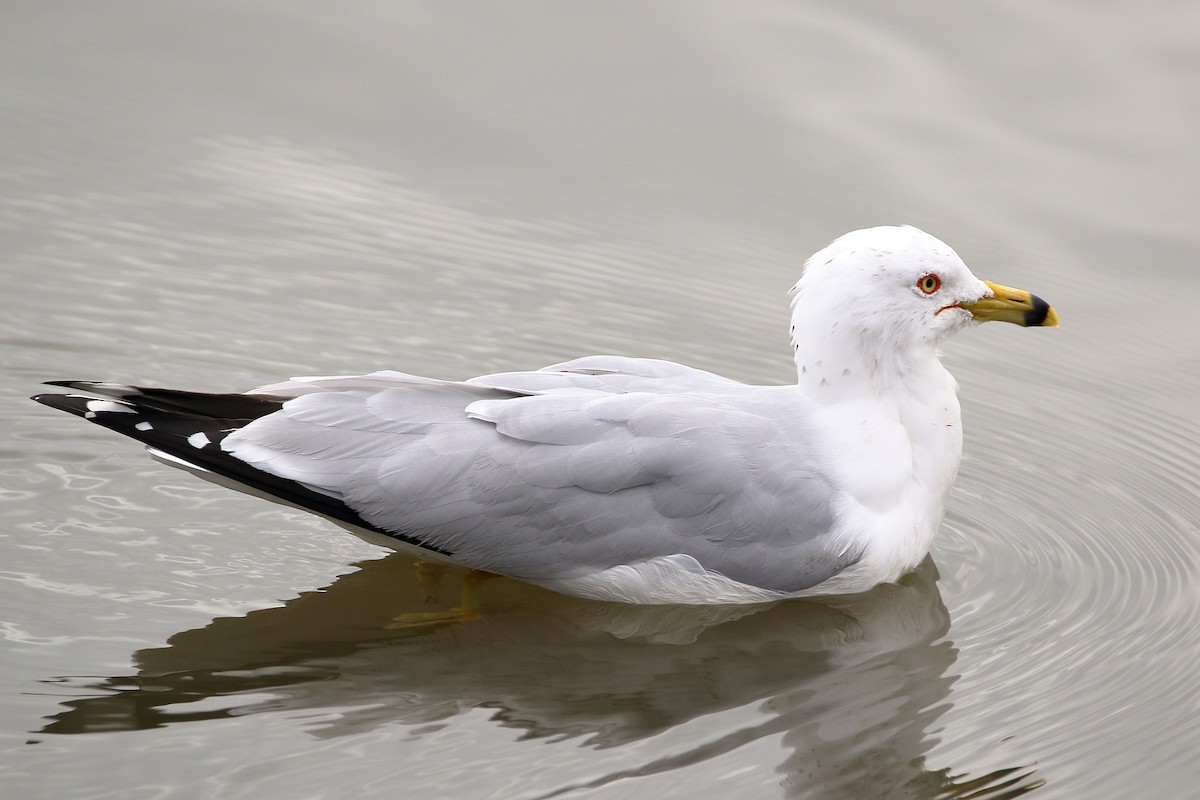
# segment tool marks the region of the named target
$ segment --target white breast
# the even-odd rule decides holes
[[[838,513],[838,530],[847,543],[863,550],[861,562],[821,586],[826,591],[847,592],[862,591],[882,581],[893,581],[923,561],[940,526],[948,496],[958,470],[962,440],[960,409],[954,379],[935,361],[936,370],[911,381],[918,391],[891,392],[884,396],[868,396],[827,408],[828,446],[839,454],[839,485],[845,491]]]

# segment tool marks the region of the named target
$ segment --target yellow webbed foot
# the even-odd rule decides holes
[[[461,582],[460,604],[456,607],[442,611],[417,612],[404,614],[395,617],[391,623],[384,627],[389,630],[416,630],[444,625],[475,621],[482,619],[475,593],[476,588],[492,576],[492,573],[473,570],[464,575]],[[418,561],[418,577],[426,597],[426,602],[435,602],[437,597],[437,585],[447,568]],[[432,591],[425,583],[432,580]]]

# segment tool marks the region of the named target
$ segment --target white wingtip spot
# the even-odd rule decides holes
[[[148,431],[153,429],[153,425],[149,422],[145,421],[142,421],[135,424],[135,429],[142,431]]]
[[[187,438],[187,442],[193,447],[198,449],[203,447],[210,443],[209,437],[203,432],[198,432],[191,435]]]
[[[106,412],[111,413],[138,413],[135,409],[125,404],[106,400],[89,400],[86,405],[89,412],[96,413]]]

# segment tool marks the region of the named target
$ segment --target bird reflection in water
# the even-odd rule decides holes
[[[41,732],[65,734],[134,730],[256,713],[339,708],[306,728],[312,736],[327,738],[360,733],[386,725],[428,726],[477,708],[494,709],[493,721],[536,737],[580,737],[584,746],[613,747],[652,737],[700,717],[757,703],[755,724],[716,732],[695,748],[544,795],[550,797],[699,764],[766,737],[780,737],[790,753],[779,767],[786,796],[806,795],[819,787],[821,797],[1007,798],[1022,795],[1043,784],[1026,766],[973,777],[928,768],[924,757],[937,741],[927,733],[947,707],[956,651],[948,639],[949,617],[938,591],[936,569],[930,559],[898,583],[881,585],[864,594],[751,606],[634,606],[577,600],[499,577],[479,587],[484,616],[479,621],[412,630],[390,624],[398,614],[427,610],[409,558],[398,554],[366,562],[325,589],[306,593],[284,604],[175,634],[165,647],[135,652],[136,674],[102,679],[56,679],[57,688],[104,693],[67,701]]]

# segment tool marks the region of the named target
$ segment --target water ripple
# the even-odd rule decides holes
[[[1130,708],[1146,708],[1145,681],[1152,675],[1157,723],[1138,728],[1139,748],[1165,760],[1187,758],[1196,688],[1182,653],[1200,654],[1200,610],[1195,587],[1200,581],[1199,541],[1200,460],[1194,419],[1161,414],[1125,415],[1118,427],[1088,408],[1054,410],[1029,410],[1030,424],[1016,430],[972,432],[952,509],[936,549],[950,596],[962,595],[954,610],[954,637],[973,662],[961,681],[964,698],[987,696],[987,705],[968,702],[966,713],[1010,723],[1014,736],[1038,737],[1046,759],[1085,748],[1111,750],[1114,736],[1130,736]],[[1022,412],[983,398],[976,417],[1002,419]],[[1023,460],[1022,453],[1055,452],[1053,468]],[[1101,784],[1106,770],[1102,766],[1080,780]],[[1165,642],[1170,642],[1174,659],[1157,657]],[[1069,728],[1058,723],[1065,712],[1074,722]],[[1164,426],[1173,427],[1174,435],[1163,436]]]

